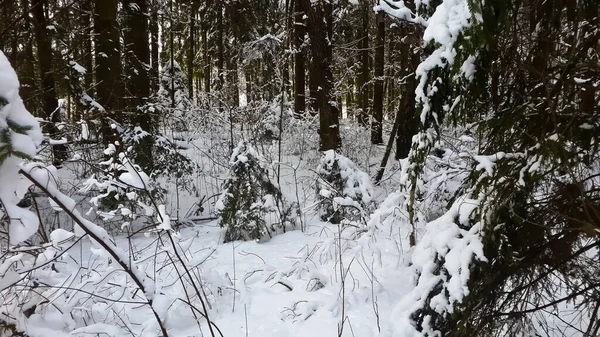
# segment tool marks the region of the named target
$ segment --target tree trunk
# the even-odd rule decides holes
[[[208,45],[207,28],[203,28],[202,37],[203,50],[204,68],[204,92],[211,92],[211,72],[212,68]]]
[[[147,132],[152,133],[155,128],[154,118],[140,110],[140,108],[150,96],[150,86],[149,75],[146,67],[150,62],[148,13],[148,0],[124,0],[123,5],[125,13],[126,28],[124,30],[124,38],[127,64],[128,86],[128,90],[130,97],[128,107],[133,113],[131,120],[131,124],[139,127]],[[153,167],[153,159],[152,152],[153,144],[152,137],[148,136],[140,140],[136,147],[135,156],[136,162],[145,170],[149,173]]]
[[[339,110],[337,100],[334,94],[334,82],[333,73],[331,68],[333,59],[331,40],[332,22],[332,7],[331,3],[319,2],[311,4],[310,0],[302,0],[308,15],[307,26],[308,33],[311,41],[312,61],[311,76],[314,80],[318,88],[316,94],[319,119],[320,151],[335,149],[341,148],[341,140],[339,132]]]
[[[159,87],[159,69],[160,65],[159,58],[159,28],[158,15],[157,0],[154,0],[153,3],[150,17],[149,30],[150,28],[151,60],[150,80],[151,86],[151,91],[154,92],[158,91]]]
[[[35,78],[36,78],[34,61],[35,61],[33,50],[34,37],[32,33],[31,22],[28,14],[30,9],[29,4],[29,0],[21,0],[22,11],[24,18],[24,24],[23,28],[26,33],[24,37],[24,51],[23,70],[19,73],[20,87],[19,92],[27,109],[35,115],[38,114],[41,109],[38,105],[35,98],[36,84]]]
[[[223,95],[222,91],[224,86],[224,48],[223,33],[224,29],[223,20],[223,11],[222,0],[216,0],[217,29],[217,61],[218,79],[217,90],[220,90],[219,94]]]
[[[52,66],[52,57],[53,53],[51,37],[48,35],[47,28],[48,22],[45,15],[44,6],[47,6],[45,0],[32,0],[32,10],[38,56],[38,62],[42,80],[42,90],[43,110],[48,122],[44,127],[44,131],[48,133],[50,139],[59,140],[61,136],[56,124],[61,121],[61,110],[59,107],[56,92]],[[66,145],[52,145],[53,159],[53,165],[60,165],[63,161],[67,159],[67,150]]]
[[[382,132],[383,114],[383,87],[384,65],[385,26],[385,15],[383,11],[379,11],[377,14],[377,28],[375,54],[375,62],[374,66],[375,76],[373,104],[373,115],[371,129],[371,144],[383,144]]]
[[[86,70],[84,77],[84,82],[85,90],[89,90],[93,85],[93,57],[91,31],[93,25],[92,18],[92,7],[91,0],[85,0],[81,2],[82,16],[82,25],[85,31],[82,42],[82,49],[83,65]]]
[[[195,47],[196,14],[197,8],[197,0],[192,0],[190,6],[189,21],[190,19],[189,34],[188,46],[187,53],[187,67],[188,93],[190,100],[193,100],[194,94],[194,69]]]
[[[94,20],[95,36],[95,49],[96,69],[95,73],[96,79],[97,101],[103,106],[105,110],[101,119],[101,132],[103,136],[104,145],[113,144],[117,141],[119,141],[119,137],[111,126],[112,122],[111,119],[117,122],[122,122],[121,105],[122,88],[121,83],[121,67],[120,52],[121,50],[119,41],[120,37],[117,19],[118,0],[95,0],[95,16]]]
[[[400,43],[401,59],[401,67],[400,78],[405,79],[404,89],[402,91],[401,102],[399,107],[400,121],[396,138],[396,152],[395,159],[398,160],[407,157],[411,148],[413,135],[416,134],[418,126],[416,112],[416,105],[415,92],[417,85],[417,81],[415,75],[416,68],[420,62],[419,55],[414,53],[413,48],[418,45],[420,34],[419,30],[407,23],[401,23],[401,36],[404,36]]]
[[[369,88],[368,84],[369,80],[369,38],[368,34],[369,26],[369,16],[370,10],[369,2],[365,1],[361,9],[361,20],[362,26],[358,33],[359,38],[360,58],[360,72],[357,79],[358,101],[360,108],[358,115],[358,120],[361,126],[368,127],[369,96]]]
[[[305,12],[303,6],[303,0],[294,0],[294,7],[295,27],[294,32],[295,62],[294,66],[295,78],[295,94],[294,107],[295,117],[300,118],[304,116],[306,108],[305,91],[305,52],[303,47],[305,32],[305,25],[304,18]]]
[[[315,67],[314,57],[315,57],[311,49],[310,56],[310,60],[308,66],[309,84],[308,82],[309,92],[309,99],[308,101],[311,115],[315,115],[318,114],[319,106],[320,106],[318,94],[318,85],[319,87],[317,76],[318,71]],[[305,0],[298,0],[303,1]]]
[[[394,141],[400,125],[401,117],[401,113],[397,110],[393,126],[386,148],[382,161],[378,170],[376,174],[375,180],[375,184],[378,185],[381,181],[382,178],[393,147]]]
[[[128,107],[134,110],[148,98],[150,90],[148,73],[145,66],[150,64],[148,20],[146,15],[148,11],[147,0],[124,0],[123,5],[125,13],[125,24],[124,35],[126,58],[128,67],[126,72],[128,76],[128,91],[132,98]],[[136,118],[135,123],[148,123]],[[150,131],[150,128],[144,130]]]

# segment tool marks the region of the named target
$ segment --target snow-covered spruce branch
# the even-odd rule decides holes
[[[104,249],[121,267],[131,278],[139,289],[146,295],[146,303],[152,311],[164,337],[168,337],[167,331],[160,317],[153,307],[154,284],[149,281],[148,279],[136,266],[129,263],[124,251],[123,251],[110,241],[108,234],[105,230],[84,218],[75,208],[75,202],[70,198],[59,191],[48,175],[46,170],[34,165],[26,165],[21,168],[19,172],[44,192],[76,223],[81,231],[88,235]]]

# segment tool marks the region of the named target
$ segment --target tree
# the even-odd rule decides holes
[[[373,117],[371,123],[371,144],[382,144],[383,142],[382,130],[383,116],[384,90],[383,91],[384,75],[385,52],[384,48],[385,44],[385,15],[383,11],[379,11],[376,15],[377,25],[377,31],[375,44],[375,51],[374,74],[375,77],[373,103]]]
[[[302,0],[307,13],[307,30],[311,40],[310,45],[312,56],[310,73],[311,79],[315,81],[315,85],[317,86],[316,97],[317,110],[319,114],[319,122],[320,150],[323,151],[340,148],[341,144],[341,140],[339,132],[339,109],[335,93],[332,65],[333,61],[332,40],[332,4],[325,1],[320,1],[313,3],[306,0]]]
[[[417,117],[417,106],[414,93],[417,88],[417,79],[415,73],[420,61],[420,49],[419,45],[422,34],[422,30],[418,25],[407,22],[401,22],[399,25],[402,38],[400,42],[400,69],[399,76],[403,79],[404,83],[401,93],[400,105],[398,109],[398,129],[396,135],[396,148],[395,159],[399,160],[407,157],[411,148],[413,135],[417,133],[418,124]]]
[[[358,30],[360,54],[359,58],[360,68],[357,80],[358,101],[360,108],[358,115],[358,120],[361,125],[367,127],[369,119],[368,115],[370,102],[369,79],[370,68],[369,45],[369,18],[371,10],[369,1],[362,1],[359,11],[361,16],[361,25]]]
[[[159,21],[158,17],[159,7],[159,0],[152,0],[151,7],[149,22],[150,39],[151,55],[151,59],[150,82],[151,90],[153,93],[157,91],[159,86],[159,73],[158,75],[160,61],[159,58]]]
[[[156,120],[155,116],[144,113],[141,109],[150,96],[150,81],[148,68],[150,64],[149,36],[148,21],[148,0],[124,0],[123,5],[123,9],[125,13],[125,23],[123,28],[124,36],[124,45],[126,65],[125,70],[127,77],[127,89],[129,98],[127,101],[127,106],[131,114],[130,122],[134,127],[138,126],[147,132],[152,133],[156,127],[154,121]],[[146,171],[151,172],[153,164],[151,137],[145,137],[139,144],[136,154],[136,162]]]
[[[600,34],[598,14],[586,15],[597,10],[597,4],[589,1],[557,2],[531,1],[493,1],[479,2],[445,0],[436,7],[420,7],[418,11],[399,11],[394,13],[412,24],[431,19],[424,32],[430,53],[417,67],[416,100],[421,126],[412,143],[402,189],[406,193],[408,218],[413,221],[419,205],[418,187],[431,178],[424,175],[426,164],[446,128],[460,126],[477,138],[478,146],[473,152],[457,153],[470,161],[465,162],[466,178],[449,202],[448,211],[427,224],[411,255],[418,282],[406,299],[419,298],[419,302],[401,303],[397,323],[404,328],[408,326],[417,335],[469,336],[566,334],[557,327],[548,327],[545,316],[551,307],[560,318],[571,308],[591,321],[572,325],[585,335],[597,333],[598,298],[600,266],[591,264],[588,252],[599,245],[600,190],[591,181],[597,178],[599,117],[597,99],[582,94],[588,81],[598,81],[598,41]]]
[[[300,118],[305,114],[306,107],[305,92],[306,88],[305,83],[305,53],[304,49],[305,27],[306,26],[304,18],[305,12],[303,7],[304,1],[300,0],[294,0],[294,46],[295,50],[294,57],[294,75],[295,73],[294,82],[295,87],[294,102],[294,109],[295,117]]]
[[[117,16],[118,0],[95,0],[94,15],[95,47],[95,74],[97,99],[104,109],[101,118],[101,129],[104,145],[112,144],[119,139],[111,125],[113,121],[120,123],[123,122],[121,111],[122,103],[122,92],[123,92],[121,75],[122,71],[120,37]]]
[[[48,33],[49,22],[46,18],[45,12],[46,0],[32,0],[31,7],[34,19],[34,24],[38,57],[38,62],[42,79],[42,83],[43,111],[48,121],[44,126],[45,131],[49,134],[51,140],[60,140],[60,133],[56,125],[61,121],[62,108],[59,106],[56,92],[52,64],[52,59],[53,52],[51,39]],[[66,145],[62,144],[52,144],[53,160],[54,165],[60,165],[68,156]]]
[[[224,184],[222,193],[216,206],[220,220],[220,227],[226,227],[225,242],[240,240],[261,240],[274,235],[281,231],[285,232],[288,227],[293,227],[297,210],[296,205],[289,205],[284,199],[278,186],[271,182],[265,169],[260,162],[260,156],[250,144],[242,141],[234,148],[230,162],[231,166],[230,175]]]

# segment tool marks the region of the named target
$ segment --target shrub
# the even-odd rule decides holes
[[[358,221],[374,208],[374,204],[373,200],[374,190],[368,174],[359,169],[351,160],[332,150],[325,152],[317,169],[317,174],[316,189],[318,202],[318,207],[321,219],[336,224],[340,223],[344,219],[352,221]]]
[[[220,227],[226,227],[225,242],[237,240],[260,240],[271,237],[281,231],[285,231],[289,227],[293,227],[298,211],[297,205],[287,203],[277,185],[270,181],[266,169],[260,164],[260,156],[249,143],[242,141],[233,151],[230,162],[230,175],[225,182],[223,191],[216,205],[217,213],[220,219]]]

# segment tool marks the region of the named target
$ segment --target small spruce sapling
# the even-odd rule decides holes
[[[281,231],[285,231],[288,227],[293,227],[298,213],[297,205],[286,202],[278,186],[269,179],[267,171],[260,163],[260,156],[249,143],[241,141],[233,151],[230,162],[231,166],[229,176],[225,182],[223,191],[216,205],[217,213],[220,219],[220,226],[226,228],[225,242],[237,240],[260,240],[271,237]]]
[[[359,169],[351,160],[333,150],[327,150],[324,154],[317,169],[316,191],[320,216],[323,221],[328,221],[334,224],[339,224],[344,220],[353,221],[357,221],[365,218],[367,214],[376,207],[373,200],[374,190],[368,174]]]
[[[109,158],[99,164],[105,168],[97,172],[83,183],[82,192],[87,193],[93,190],[98,190],[98,194],[90,199],[90,203],[95,206],[97,215],[101,217],[103,221],[119,220],[122,229],[130,225],[140,216],[148,218],[154,215],[154,209],[147,205],[153,202],[149,199],[160,198],[162,192],[156,182],[152,179],[124,152],[118,152],[117,146],[110,144],[104,152]],[[129,147],[129,152],[133,149]]]

